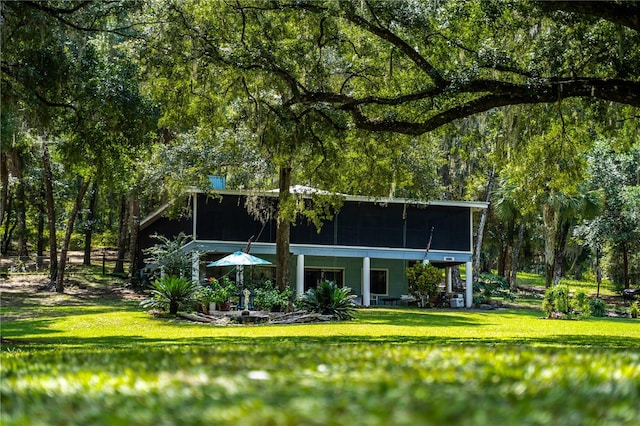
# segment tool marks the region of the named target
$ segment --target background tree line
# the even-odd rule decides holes
[[[2,253],[43,260],[47,252],[51,283],[62,292],[67,250],[103,246],[118,248],[116,273],[136,274],[124,269],[124,258],[133,266],[139,221],[165,201],[185,198],[185,187],[196,185],[207,190],[209,174],[226,176],[229,188],[281,189],[278,212],[277,285],[288,286],[288,228],[299,214],[319,225],[340,206],[339,198],[301,203],[287,190],[291,184],[305,184],[343,193],[428,199],[479,199],[491,201],[491,209],[478,219],[476,271],[494,269],[514,283],[518,269],[544,273],[550,286],[565,275],[599,274],[600,269],[623,287],[640,283],[640,147],[638,125],[640,52],[633,47],[639,44],[638,2],[585,2],[401,1],[141,1],[2,1],[2,102],[0,228]]]

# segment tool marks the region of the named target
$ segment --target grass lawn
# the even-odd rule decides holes
[[[327,324],[227,327],[199,325],[173,319],[154,318],[141,310],[137,301],[102,293],[69,290],[67,295],[31,291],[27,285],[19,291],[2,286],[2,336],[0,398],[3,425],[26,424],[109,424],[368,425],[467,424],[519,425],[554,424],[640,425],[640,321],[623,318],[607,318],[572,321],[542,319],[541,311],[524,309],[485,311],[468,310],[360,309],[354,321]],[[94,287],[102,290],[107,283],[97,282]]]

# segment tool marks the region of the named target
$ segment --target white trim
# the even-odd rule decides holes
[[[152,223],[168,209],[170,205],[170,203],[166,203],[161,206],[153,212],[148,215],[143,219],[141,220],[140,225],[140,230],[142,230],[146,228],[148,224]]]
[[[378,204],[405,204],[423,206],[427,206],[431,205],[436,206],[465,207],[480,209],[485,209],[489,207],[489,202],[479,201],[462,201],[444,200],[424,201],[409,199],[397,198],[361,196],[342,194],[334,194],[343,197],[345,201],[368,202]],[[223,190],[215,190],[214,193],[218,195],[260,195],[272,197],[277,197],[279,190],[258,190],[254,191],[225,189]],[[313,191],[308,189],[303,191],[295,188],[300,188],[293,185],[291,188],[292,194],[305,195],[309,195],[314,193],[327,194],[331,194],[325,191],[314,189]],[[204,194],[205,192],[197,188],[191,187],[187,192]]]
[[[423,260],[424,256],[424,249],[397,248],[361,246],[327,245],[299,244],[290,244],[290,252],[294,255],[300,254],[323,257],[346,257],[359,258],[366,257],[382,259]],[[195,242],[199,250],[214,253],[231,253],[246,247],[246,242],[236,241],[206,240],[199,240]],[[471,252],[467,251],[430,250],[428,260],[435,262],[450,262],[456,264],[461,264],[471,259]],[[275,243],[252,242],[252,252],[259,254],[270,254],[275,255]],[[211,250],[206,246],[215,246],[215,250]],[[455,260],[445,259],[451,257]]]
[[[197,200],[198,200],[197,194],[194,195],[192,206],[193,204],[192,222],[193,226],[192,227],[192,237],[194,241],[197,240],[197,220],[198,204]]]
[[[304,254],[297,255],[296,274],[296,295],[300,295],[304,293],[304,280],[305,260],[305,256]]]
[[[362,278],[362,304],[366,307],[370,306],[371,301],[370,282],[370,257],[363,257]]]
[[[466,275],[465,279],[466,283],[465,288],[465,303],[467,308],[471,308],[472,304],[472,298],[473,294],[472,281],[473,269],[471,260],[466,263]]]

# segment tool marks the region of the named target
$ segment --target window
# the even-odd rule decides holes
[[[370,272],[370,292],[373,294],[384,295],[388,294],[388,270],[376,270],[372,269]]]
[[[343,287],[344,283],[344,278],[343,280],[344,273],[343,269],[315,268],[305,268],[304,279],[304,290],[307,291],[308,289],[317,287],[319,283],[326,280],[334,282],[339,287]]]

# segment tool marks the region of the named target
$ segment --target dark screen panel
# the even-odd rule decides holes
[[[208,198],[201,194],[198,199],[198,239],[205,240],[240,241],[248,241],[249,237],[254,236],[254,241],[269,242],[275,242],[275,221],[270,221],[265,225],[250,216],[245,207],[245,196],[226,195],[221,198]]]
[[[428,206],[424,208],[414,207],[407,210],[407,247],[414,248],[426,248],[433,228],[433,234],[430,249],[442,250],[471,251],[470,209],[466,207],[432,206]]]
[[[319,234],[314,224],[302,218],[291,229],[290,243],[306,244],[383,247],[425,249],[433,226],[433,234],[431,249],[440,250],[471,251],[470,211],[469,207],[431,206],[424,206],[347,201],[333,220],[324,223]],[[275,243],[276,233],[276,222],[272,219],[264,225],[249,215],[245,207],[245,196],[235,195],[226,195],[221,198],[207,198],[204,194],[200,194],[198,200],[198,240],[246,241],[253,235],[255,241]],[[191,233],[191,219],[169,220],[162,217],[144,230],[146,235],[156,232],[168,235],[175,235],[180,232]]]

